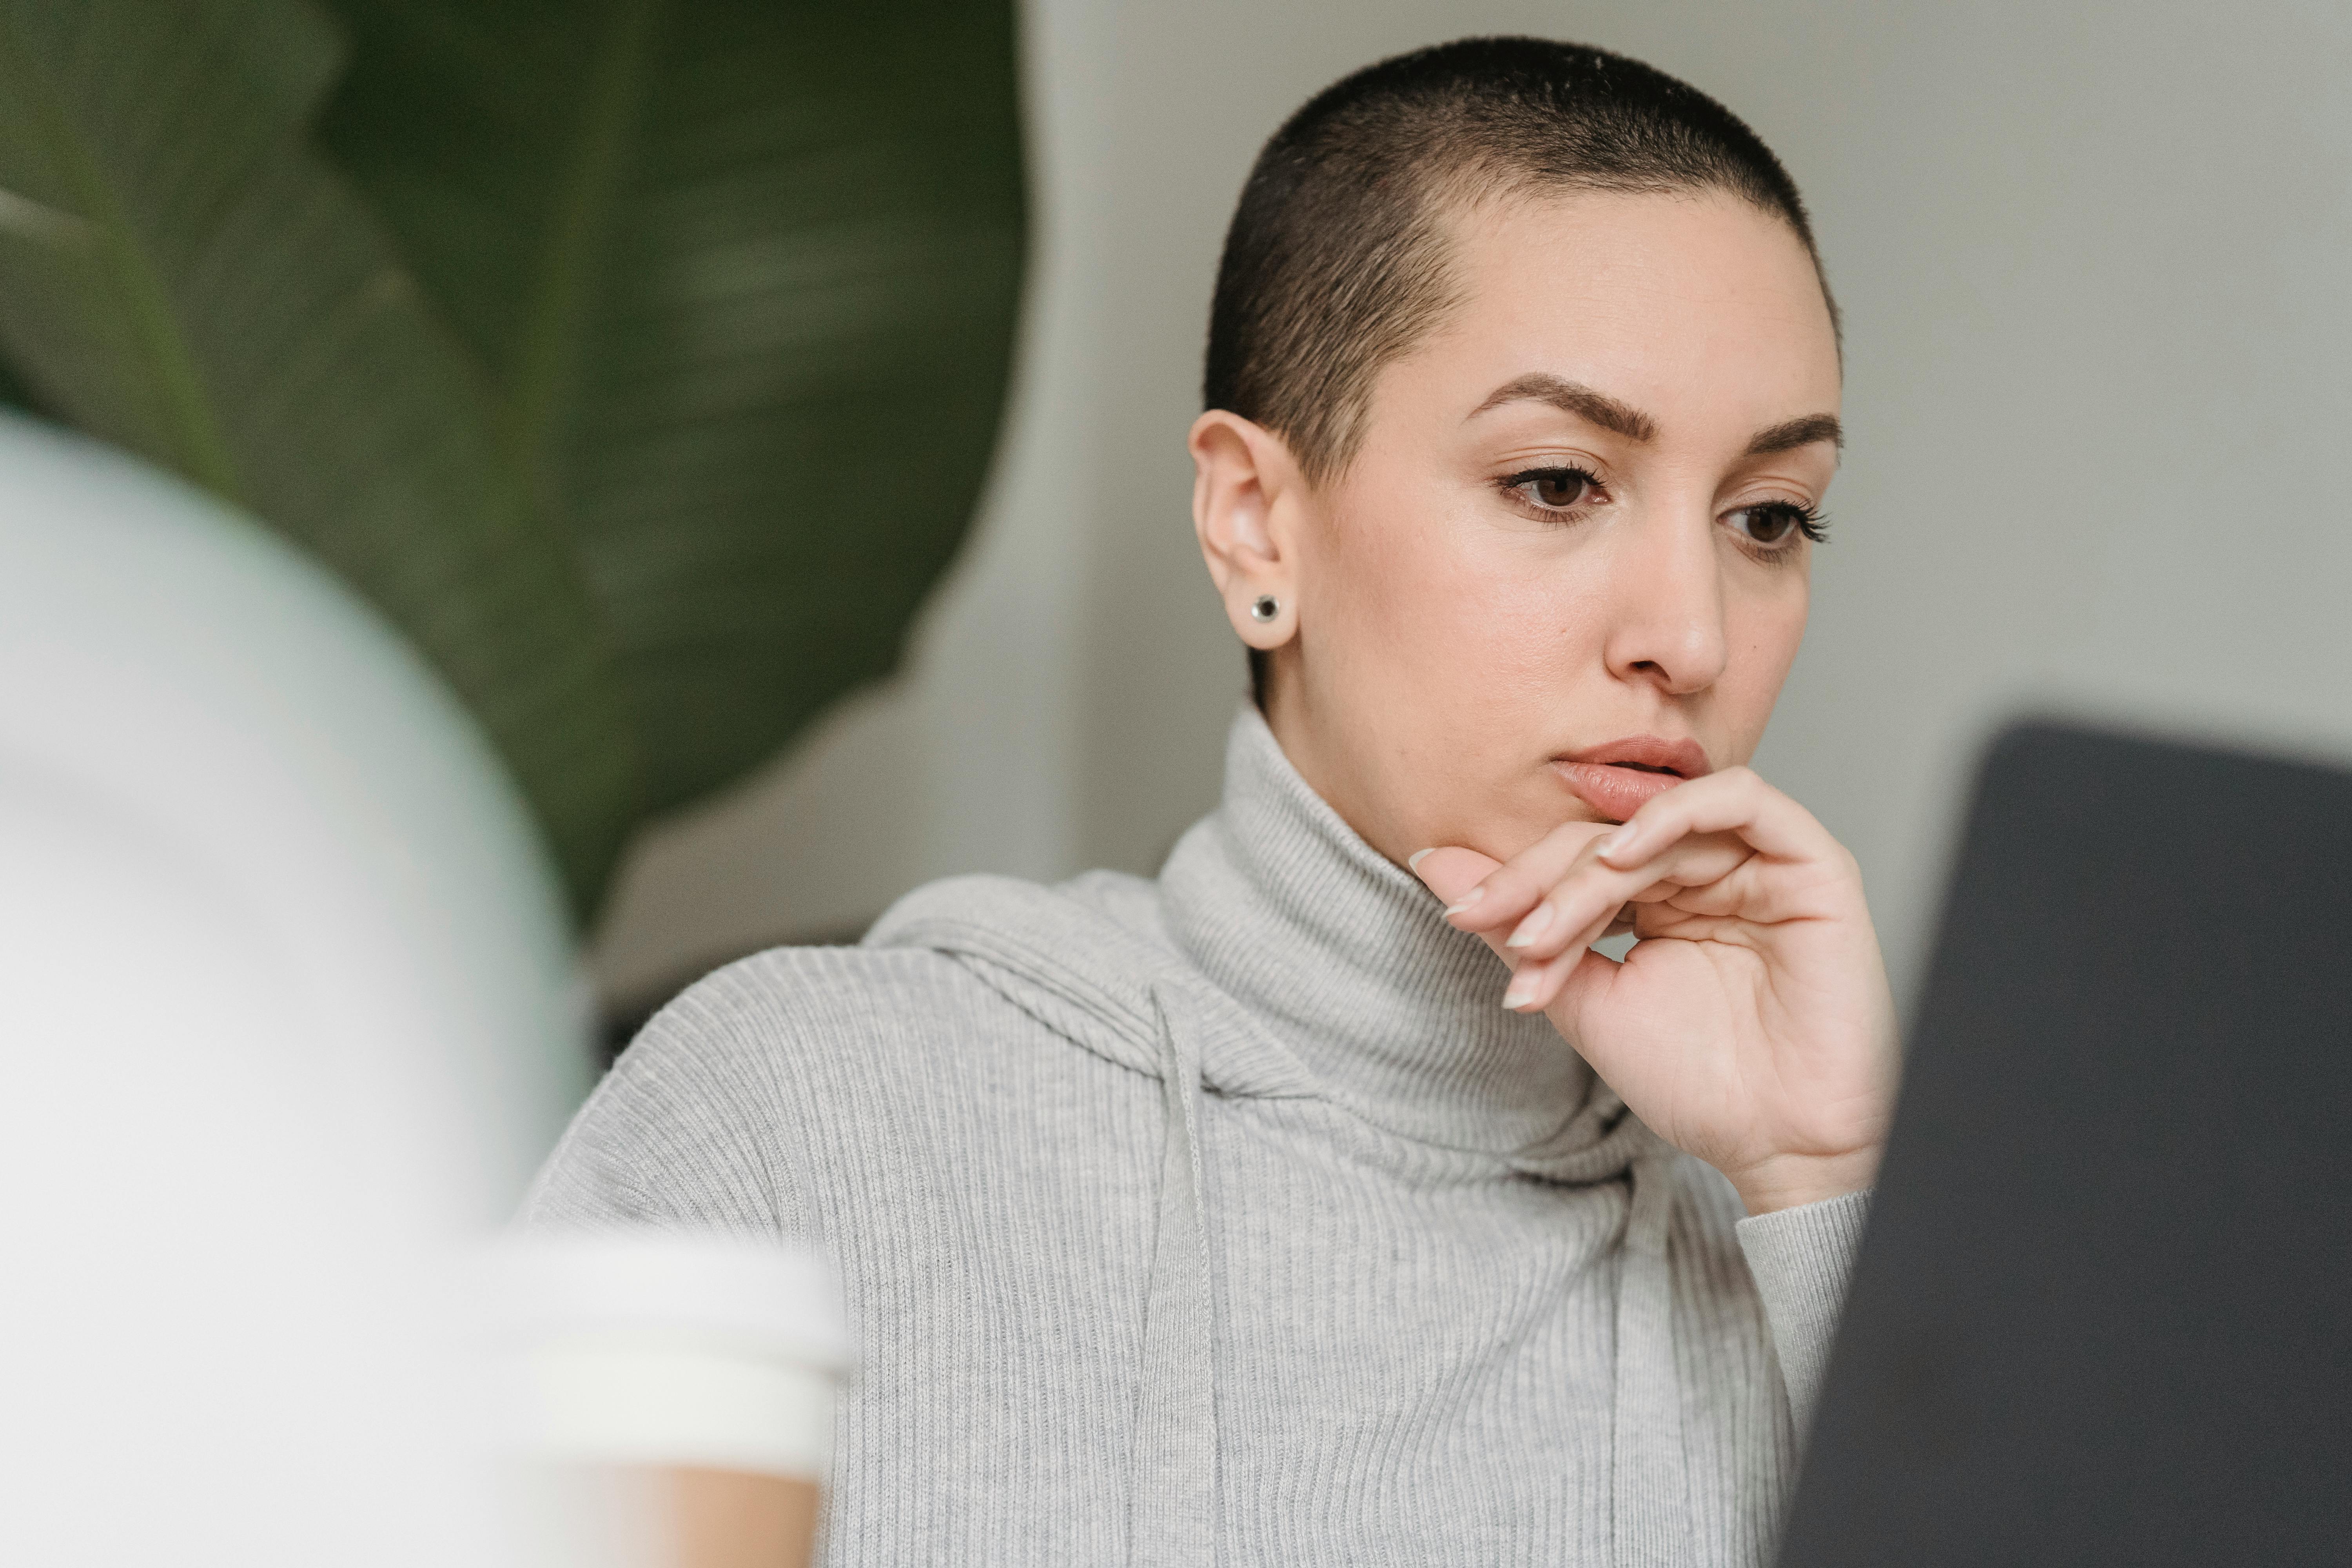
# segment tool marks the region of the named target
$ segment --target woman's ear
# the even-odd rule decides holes
[[[1213,409],[1199,416],[1187,440],[1196,468],[1193,510],[1197,535],[1208,569],[1238,636],[1251,647],[1269,650],[1288,642],[1297,631],[1297,501],[1305,489],[1297,467],[1282,439],[1257,424],[1227,411]]]

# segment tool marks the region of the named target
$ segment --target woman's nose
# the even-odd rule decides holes
[[[1625,550],[1617,565],[1612,596],[1614,616],[1605,658],[1612,673],[1624,680],[1654,682],[1668,694],[1682,695],[1706,689],[1721,676],[1728,658],[1723,587],[1712,516],[1656,515],[1624,531]]]

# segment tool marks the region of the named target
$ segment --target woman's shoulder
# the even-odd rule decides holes
[[[544,1176],[535,1211],[696,1213],[722,1197],[728,1213],[776,1215],[798,1212],[791,1173],[853,1166],[884,1148],[956,1147],[1047,1100],[1083,1121],[1134,1094],[1160,1068],[1147,977],[1158,961],[1150,883],[1097,873],[1055,889],[994,878],[961,878],[910,893],[858,947],[778,947],[724,965],[662,1007],[622,1055],[579,1117]],[[756,1201],[739,1203],[749,1172],[760,1172]]]
[[[1097,1104],[1124,1073],[1076,1044],[950,952],[909,947],[780,947],[734,962],[699,981],[655,1015],[605,1076],[544,1170],[527,1210],[535,1222],[575,1223],[645,1217],[815,1234],[850,1173],[881,1163],[902,1176],[931,1159],[961,1159],[1049,1080],[1072,1105]]]
[[[940,999],[937,994],[961,987],[954,965],[941,962],[943,955],[912,949],[885,949],[864,945],[782,946],[764,950],[723,965],[683,991],[656,1017],[675,1013],[716,1026],[789,1024],[804,1027],[867,1015],[877,1000],[919,1005]]]
[[[997,877],[962,877],[929,884],[901,900],[857,946],[781,946],[733,962],[694,984],[655,1016],[622,1058],[691,1058],[709,1069],[764,1077],[784,1062],[803,1073],[834,1068],[866,1073],[916,1068],[944,1052],[966,1058],[1076,1047],[1118,1058],[1130,1053],[1105,1037],[1139,1026],[1149,1007],[1118,994],[1161,952],[1156,891],[1147,879],[1094,871],[1053,888]],[[1056,994],[1075,1005],[1050,1005]]]
[[[716,1069],[729,1063],[755,1071],[788,1061],[802,1066],[846,1055],[869,1062],[890,1047],[935,1037],[941,1025],[985,1012],[985,985],[947,954],[918,949],[856,946],[780,946],[728,963],[689,986],[652,1017],[616,1065],[616,1073],[631,1067],[633,1058],[692,1058]]]

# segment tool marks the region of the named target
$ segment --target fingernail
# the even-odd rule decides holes
[[[1412,855],[1408,859],[1408,869],[1416,871],[1420,861],[1435,851],[1433,847],[1429,848],[1424,848]]]
[[[1630,822],[1622,826],[1603,842],[1599,851],[1600,856],[1604,858],[1613,858],[1630,847],[1638,836],[1638,829]]]
[[[1483,885],[1475,888],[1454,904],[1447,906],[1444,912],[1447,916],[1454,915],[1469,909],[1483,900],[1486,891]]]
[[[1505,1009],[1517,1011],[1524,1008],[1532,1001],[1536,989],[1536,981],[1532,973],[1523,972],[1515,975],[1503,998],[1502,1005]]]
[[[1554,918],[1552,908],[1547,903],[1541,903],[1525,918],[1506,940],[1506,948],[1521,948],[1530,944],[1540,937],[1550,926]]]

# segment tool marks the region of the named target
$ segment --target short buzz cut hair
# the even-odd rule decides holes
[[[1528,37],[1479,37],[1429,47],[1366,67],[1318,93],[1273,135],[1255,160],[1229,228],[1215,286],[1205,358],[1204,406],[1241,415],[1283,437],[1308,483],[1320,486],[1345,470],[1359,447],[1377,373],[1422,342],[1456,302],[1444,223],[1448,208],[1495,195],[1587,192],[1662,193],[1720,189],[1785,220],[1820,267],[1802,198],[1778,159],[1743,121],[1706,94],[1641,62],[1591,47]]]

